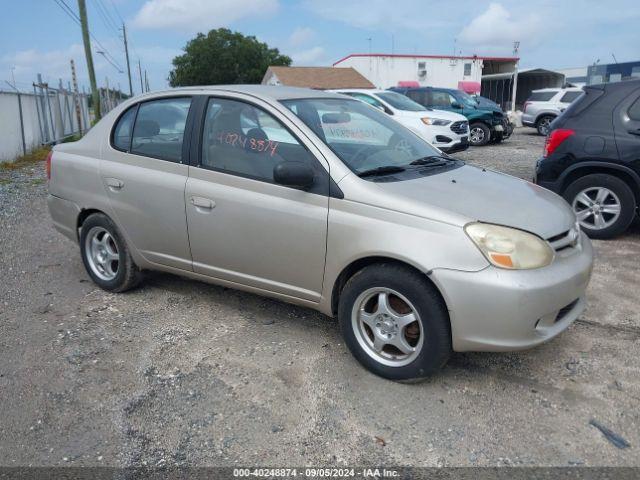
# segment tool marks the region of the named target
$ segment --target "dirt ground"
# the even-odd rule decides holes
[[[640,268],[640,227],[613,241],[595,243],[596,261],[587,310],[575,324],[553,341],[531,351],[506,354],[454,354],[446,369],[430,380],[416,385],[396,384],[371,375],[355,362],[342,342],[335,321],[313,311],[248,294],[163,274],[148,274],[143,287],[126,294],[113,295],[95,288],[83,268],[77,247],[53,230],[46,207],[46,188],[42,164],[0,173],[0,465],[131,466],[210,465],[399,465],[428,466],[515,465],[597,465],[640,466]],[[529,129],[521,129],[501,145],[473,149],[456,155],[472,163],[530,179],[544,140]],[[631,446],[620,450],[591,424],[593,419],[625,439]]]

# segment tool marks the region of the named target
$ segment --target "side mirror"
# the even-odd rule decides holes
[[[314,183],[314,172],[312,168],[304,162],[296,161],[282,161],[274,167],[273,176],[275,182],[282,185],[301,188],[308,188]]]
[[[451,105],[452,108],[457,109],[461,109],[463,108],[461,104],[457,102],[453,102]]]

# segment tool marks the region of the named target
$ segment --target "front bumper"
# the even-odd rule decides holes
[[[565,330],[585,309],[585,292],[592,272],[593,252],[589,239],[581,231],[579,244],[575,247],[558,252],[552,264],[540,269],[515,271],[489,267],[477,272],[467,272],[435,268],[431,276],[445,298],[451,319],[453,347],[454,351],[506,351],[530,348],[549,340]]]

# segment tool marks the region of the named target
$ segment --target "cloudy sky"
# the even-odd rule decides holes
[[[585,66],[598,60],[602,63],[620,62],[640,59],[640,3],[636,0],[578,0],[482,1],[460,0],[454,3],[426,0],[86,0],[91,31],[96,40],[93,45],[98,83],[103,86],[108,76],[111,85],[120,85],[126,91],[125,60],[119,27],[123,21],[127,24],[135,92],[140,92],[137,61],[148,71],[151,89],[165,88],[172,59],[196,33],[219,27],[227,27],[258,38],[293,58],[297,65],[330,65],[347,54],[368,52],[389,53],[394,48],[395,53],[486,55],[510,55],[514,40],[520,41],[521,66],[555,68]],[[5,81],[14,82],[22,89],[29,89],[38,71],[49,84],[69,80],[69,59],[75,59],[81,84],[88,85],[80,29],[72,17],[77,11],[77,0],[22,0],[5,7],[0,20],[0,89],[8,89]],[[110,57],[108,62],[99,51]],[[73,13],[65,12],[66,5]]]

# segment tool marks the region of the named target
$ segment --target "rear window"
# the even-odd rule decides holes
[[[597,88],[592,88],[586,87],[579,98],[575,101],[569,105],[569,107],[565,110],[564,115],[567,117],[575,117],[583,112],[592,105],[604,94],[604,90]]]
[[[557,92],[553,91],[547,91],[543,92],[533,92],[527,100],[528,101],[548,101],[555,96]]]
[[[560,102],[565,103],[570,103],[577,99],[583,92],[581,91],[570,91],[568,92],[567,92],[561,97]]]

